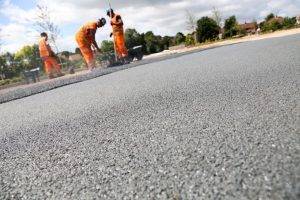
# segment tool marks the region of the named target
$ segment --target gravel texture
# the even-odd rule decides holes
[[[251,42],[217,48],[121,71],[111,74],[6,103],[0,104],[0,199],[226,199],[300,199],[300,155],[299,118],[299,95],[300,35],[285,37]]]

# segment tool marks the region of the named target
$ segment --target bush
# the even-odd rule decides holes
[[[0,80],[0,86],[9,85],[10,84],[22,82],[23,78],[21,77],[14,77],[16,78],[8,79]]]
[[[289,29],[287,28],[292,28],[296,25],[297,21],[295,17],[291,18],[287,17],[285,17],[283,23],[283,27]]]
[[[246,36],[247,35],[247,31],[245,29],[239,28],[238,31],[239,35],[242,36]]]
[[[217,37],[219,33],[219,29],[220,29],[216,22],[212,19],[208,17],[202,17],[197,23],[197,37],[199,42],[203,42],[217,38]]]
[[[275,31],[279,30],[283,28],[283,25],[279,22],[276,20],[270,20],[270,21],[263,23],[262,27],[262,31],[264,32]]]
[[[270,13],[265,19],[266,22],[270,21],[271,19],[275,18],[275,15],[272,13]]]
[[[5,80],[0,80],[0,86],[2,86],[6,85],[10,83],[10,80],[8,79],[3,79]]]
[[[22,81],[24,79],[21,77],[16,77],[12,79],[10,79],[10,83],[17,83]]]
[[[188,34],[186,37],[185,41],[185,45],[187,46],[191,46],[195,45],[196,41],[195,43],[195,39],[193,35],[192,34]]]
[[[234,16],[233,16],[229,17],[229,18],[225,20],[224,33],[224,37],[226,38],[236,36],[238,34],[239,30],[237,23],[236,17]]]
[[[113,41],[103,40],[101,44],[101,49],[103,53],[112,52],[114,52],[114,45]]]

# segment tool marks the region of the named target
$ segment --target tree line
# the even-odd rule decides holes
[[[156,35],[151,31],[149,31],[145,33],[140,33],[135,29],[126,29],[125,31],[125,35],[126,45],[128,49],[132,48],[136,46],[142,46],[143,51],[145,55],[156,53],[163,51],[167,49],[171,46],[179,45],[185,42],[186,37],[183,33],[179,32],[174,36],[164,36]],[[104,40],[101,44],[101,48],[103,52],[113,52],[114,46],[113,42],[112,41]]]

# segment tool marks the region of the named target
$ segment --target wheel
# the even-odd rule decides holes
[[[136,59],[140,61],[141,60],[143,59],[143,53],[141,52],[136,55]]]

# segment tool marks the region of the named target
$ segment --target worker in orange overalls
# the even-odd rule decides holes
[[[44,32],[40,34],[41,37],[39,41],[39,48],[40,56],[42,60],[44,63],[45,70],[47,75],[48,75],[49,79],[51,79],[55,78],[55,77],[53,73],[54,71],[58,77],[63,76],[65,75],[61,72],[61,68],[57,61],[55,57],[55,54],[48,43],[48,37],[47,33]]]
[[[84,58],[89,69],[89,70],[93,70],[95,67],[95,61],[93,48],[101,52],[101,51],[95,39],[96,32],[98,28],[102,27],[106,24],[106,20],[103,18],[101,19],[100,19],[96,22],[89,22],[82,26],[76,34],[76,41],[81,52]]]
[[[126,47],[124,33],[123,22],[121,17],[119,14],[115,14],[112,8],[107,11],[107,15],[111,18],[111,24],[113,31],[110,36],[114,36],[114,38],[115,50],[119,59],[126,59],[126,58],[128,55],[128,51]]]

